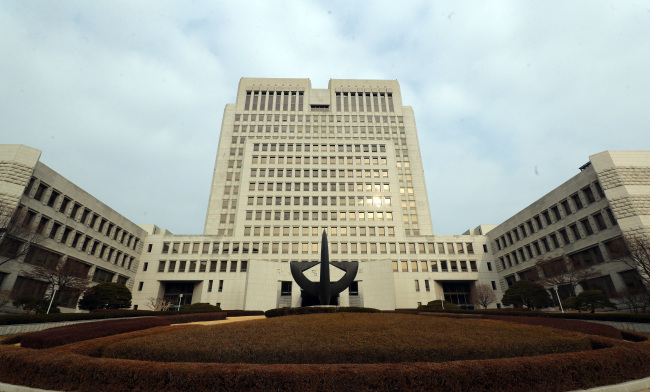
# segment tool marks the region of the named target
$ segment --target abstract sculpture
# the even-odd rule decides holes
[[[320,262],[292,262],[290,265],[292,275],[296,283],[306,292],[318,298],[321,305],[330,305],[331,299],[350,286],[356,276],[358,269],[358,262],[330,262],[329,257],[328,244],[326,231],[323,230],[321,249]],[[320,282],[313,282],[304,276],[304,271],[315,266],[320,263]],[[345,275],[336,282],[331,283],[329,268],[330,264],[335,267],[345,271]]]

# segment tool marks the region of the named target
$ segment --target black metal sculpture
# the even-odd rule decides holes
[[[320,262],[291,262],[290,267],[292,275],[297,284],[306,292],[318,298],[321,305],[330,305],[331,299],[350,286],[356,276],[358,269],[358,262],[330,262],[329,257],[328,244],[326,231],[324,229],[322,238]],[[320,282],[313,282],[304,276],[304,271],[315,266],[320,263]],[[345,271],[345,275],[336,282],[331,283],[329,268],[330,264],[335,267]]]

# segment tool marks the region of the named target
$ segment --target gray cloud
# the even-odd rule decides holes
[[[135,222],[157,224],[177,233],[198,233],[202,231],[223,108],[234,99],[240,77],[309,77],[314,87],[324,88],[330,78],[395,79],[401,82],[404,104],[414,106],[435,232],[449,235],[483,223],[498,223],[573,176],[590,155],[606,149],[649,149],[649,120],[650,6],[631,2],[430,2],[426,1],[392,2],[197,2],[180,4],[163,2],[40,2],[4,1],[0,6],[0,109],[2,143],[21,143],[43,150],[42,161]]]

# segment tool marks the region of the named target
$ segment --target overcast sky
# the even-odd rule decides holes
[[[134,222],[156,224],[178,234],[202,234],[224,105],[234,102],[240,77],[310,78],[314,88],[327,88],[328,79],[397,79],[401,85],[404,104],[414,108],[435,234],[459,234],[480,224],[498,224],[575,175],[591,154],[610,149],[650,149],[650,1],[369,1],[196,1],[0,1],[0,143],[20,143],[42,150],[41,161]]]

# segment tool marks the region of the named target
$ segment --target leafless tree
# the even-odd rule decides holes
[[[577,266],[571,263],[566,259],[562,257],[554,259],[541,259],[536,262],[536,268],[541,271],[543,275],[538,282],[548,289],[552,289],[555,285],[559,288],[564,286],[569,288],[569,295],[575,296],[577,286],[585,281],[599,276],[600,274],[592,267]]]
[[[44,237],[35,230],[32,226],[33,215],[21,208],[11,211],[4,209],[0,210],[0,266],[10,261],[19,259],[26,255],[32,245],[38,245],[44,241]]]
[[[631,311],[635,313],[641,312],[645,313],[647,308],[650,304],[650,294],[644,289],[625,289],[617,292],[616,298],[626,307]]]
[[[497,298],[495,293],[491,286],[487,284],[476,284],[472,291],[472,297],[476,303],[486,309],[492,303],[496,302]]]
[[[27,269],[23,271],[23,275],[28,278],[48,282],[52,287],[57,286],[61,292],[67,289],[76,291],[83,294],[90,286],[92,282],[88,274],[89,267],[82,263],[68,259],[60,261],[54,265],[32,265]]]
[[[12,298],[12,292],[11,290],[3,289],[4,290],[0,290],[0,307],[1,307],[11,302]]]
[[[650,288],[650,236],[646,235],[633,235],[629,236],[624,236],[622,243],[619,241],[617,252],[620,256],[616,259],[624,262],[633,269],[637,270],[646,288]]]
[[[150,297],[149,299],[148,297],[147,307],[154,311],[166,311],[170,309],[168,308],[172,305],[171,302],[162,298]]]

